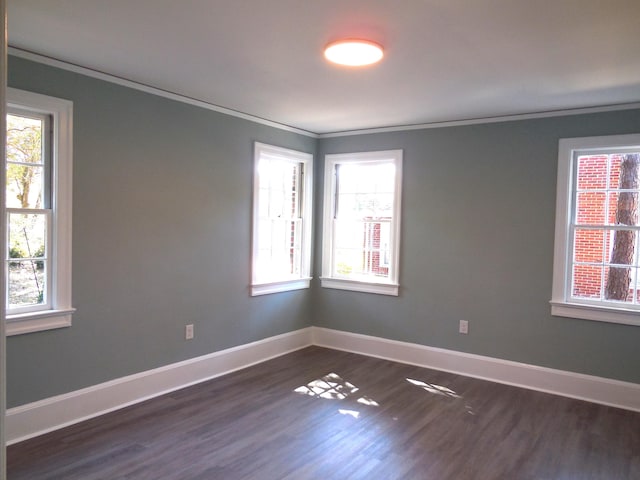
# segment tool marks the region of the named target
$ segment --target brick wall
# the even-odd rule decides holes
[[[619,188],[620,167],[622,159],[622,155],[592,155],[579,157],[578,161],[576,222],[578,226],[575,233],[574,242],[573,296],[584,298],[600,298],[607,280],[608,268],[606,264],[610,261],[612,234],[612,230],[591,230],[578,227],[582,225],[616,225],[616,210],[618,198],[618,192],[610,190]],[[581,265],[580,262],[598,263],[598,265]]]
[[[370,218],[364,219],[370,223],[365,223],[364,241],[366,249],[367,244],[372,251],[365,250],[363,261],[364,269],[380,276],[388,276],[389,272],[388,266],[381,264],[381,253],[379,249],[381,248],[381,224]]]

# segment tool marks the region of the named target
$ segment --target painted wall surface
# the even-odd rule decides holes
[[[315,139],[283,131],[18,58],[9,59],[9,85],[74,101],[73,304],[78,309],[71,328],[12,337],[7,341],[8,405],[12,407],[248,342],[314,325],[640,383],[640,328],[550,316],[558,138],[640,132],[640,110],[477,125]],[[323,163],[324,154],[395,149],[404,150],[404,165],[400,297],[323,289],[316,278],[312,289],[250,298],[249,293],[252,159],[254,140],[316,154],[315,273],[320,275]],[[195,340],[184,341],[184,324],[195,323]],[[458,319],[469,320],[469,335],[457,334]]]
[[[7,359],[8,407],[12,407],[160,366],[309,326],[310,316],[309,290],[257,297],[249,297],[253,141],[314,153],[317,140],[17,58],[9,59],[9,86],[72,100],[74,104],[73,251],[73,305],[77,308],[72,327],[8,338]],[[190,323],[195,325],[195,340],[184,341],[184,325]]]
[[[326,154],[395,149],[404,149],[400,297],[395,297],[320,288],[317,280],[314,292],[314,325],[560,369],[640,383],[640,328],[635,327],[551,316],[549,301],[551,297],[558,142],[560,138],[640,132],[640,109],[617,112],[329,138],[320,139],[316,175],[316,271],[321,272],[321,243],[323,159]],[[459,319],[469,320],[469,335],[458,334]]]

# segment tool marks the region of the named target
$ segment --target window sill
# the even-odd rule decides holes
[[[306,278],[259,284],[255,284],[251,286],[251,296],[256,296],[289,291],[309,288],[311,278],[310,277]]]
[[[7,315],[6,322],[6,335],[9,336],[31,333],[60,328],[70,327],[72,323],[72,315],[75,309],[63,309],[61,310],[51,310],[36,312],[32,312],[21,314]]]
[[[321,287],[328,288],[346,290],[377,294],[383,295],[398,296],[399,292],[399,284],[384,284],[332,278],[321,278]]]
[[[597,305],[579,304],[564,302],[557,302],[551,301],[551,314],[554,316],[567,317],[595,321],[640,326],[640,311],[629,309],[609,307]]]

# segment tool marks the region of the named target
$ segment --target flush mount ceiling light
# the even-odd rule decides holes
[[[351,66],[363,66],[376,63],[383,58],[383,48],[378,44],[367,40],[350,39],[346,40],[342,40],[329,44],[325,49],[324,54],[326,59],[336,64]]]

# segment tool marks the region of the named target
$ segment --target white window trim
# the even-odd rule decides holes
[[[632,149],[640,149],[640,134],[574,138],[560,139],[559,145],[556,207],[556,215],[553,280],[551,306],[552,315],[557,316],[640,326],[640,310],[630,309],[623,304],[617,307],[614,301],[606,305],[599,301],[579,300],[571,299],[571,248],[570,228],[573,205],[573,183],[575,179],[575,157],[579,154],[598,153],[598,151],[610,153]]]
[[[250,295],[255,296],[309,288],[311,279],[312,210],[313,174],[313,155],[308,153],[293,150],[257,142],[255,142],[254,151],[253,213],[252,250],[252,267]],[[259,221],[259,206],[257,193],[259,188],[259,175],[258,162],[263,154],[268,156],[277,157],[290,162],[302,163],[304,167],[302,187],[303,189],[300,208],[302,216],[302,236],[300,276],[286,279],[277,279],[267,282],[260,282],[256,279],[255,260],[258,255],[258,245],[257,236]]]
[[[51,181],[52,181],[52,212],[53,217],[51,266],[53,271],[53,280],[51,284],[51,309],[32,312],[6,315],[6,334],[9,336],[71,326],[74,309],[71,302],[71,292],[72,254],[71,250],[72,232],[72,173],[73,105],[71,101],[11,88],[7,88],[7,106],[18,109],[51,115],[53,128]]]
[[[401,219],[402,171],[403,150],[394,150],[337,154],[329,154],[325,156],[325,164],[323,222],[323,252],[321,286],[328,288],[394,296],[399,296],[399,270]],[[332,276],[333,252],[333,222],[336,185],[334,179],[335,168],[337,164],[352,163],[377,163],[381,161],[393,161],[396,167],[395,184],[392,238],[392,245],[389,262],[389,278],[385,281],[364,281],[352,279],[336,278]]]

